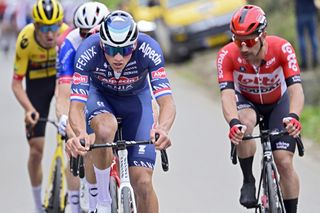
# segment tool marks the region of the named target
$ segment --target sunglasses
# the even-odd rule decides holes
[[[55,32],[60,28],[60,25],[58,24],[55,24],[51,25],[40,25],[39,28],[40,32],[45,33],[50,32],[48,31]]]
[[[114,56],[118,54],[118,53],[122,56],[127,56],[131,54],[134,50],[134,45],[130,45],[125,47],[114,47],[107,45],[104,44],[103,46],[104,52],[108,55],[113,57]]]
[[[235,38],[235,35],[232,36],[232,39],[235,44],[240,48],[243,46],[241,45],[245,45],[249,48],[253,47],[258,41],[262,34],[258,34],[260,35],[254,38],[244,40],[240,40]]]

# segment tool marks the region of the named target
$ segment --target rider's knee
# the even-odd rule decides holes
[[[139,197],[147,198],[150,194],[151,193],[153,188],[152,183],[151,177],[147,176],[138,176],[140,177],[135,180],[135,183],[133,183],[135,190],[135,191]]]
[[[284,157],[276,160],[277,168],[280,174],[280,176],[289,176],[294,172],[292,159],[288,157]]]
[[[41,148],[35,147],[31,147],[30,152],[30,160],[35,164],[39,164],[41,161],[43,156],[43,152]]]
[[[252,133],[254,128],[256,124],[256,118],[254,113],[250,113],[250,111],[247,112],[249,113],[239,113],[239,116],[241,123],[247,127],[247,133]]]

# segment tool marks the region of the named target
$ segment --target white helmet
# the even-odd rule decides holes
[[[124,11],[119,10],[111,12],[111,13],[106,17],[104,21],[100,26],[100,39],[103,44],[114,47],[123,47],[127,46],[132,45],[137,41],[138,35],[138,30],[136,22],[134,20],[130,14]]]
[[[90,29],[98,25],[103,22],[104,18],[109,14],[109,11],[107,7],[103,4],[99,2],[87,2],[80,6],[76,11],[74,15],[74,23],[75,27],[83,29]]]

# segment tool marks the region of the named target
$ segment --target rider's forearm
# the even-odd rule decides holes
[[[83,135],[87,134],[86,133],[85,114],[84,110],[85,104],[81,102],[76,101],[72,101],[70,104],[69,115],[69,123],[72,129],[76,136]]]
[[[18,101],[27,113],[28,110],[29,111],[36,111],[29,99],[24,89],[21,81],[13,79],[12,84],[12,89],[14,94]]]
[[[63,115],[68,115],[69,108],[70,102],[69,98],[70,96],[70,89],[71,85],[69,84],[58,84],[57,87],[58,88],[56,94],[56,112],[57,118],[60,118],[62,114]]]
[[[228,124],[231,120],[235,118],[239,119],[237,110],[235,93],[233,89],[226,89],[221,91],[221,96],[222,108],[224,117]]]
[[[290,113],[294,113],[298,115],[299,116],[301,115],[304,105],[304,95],[302,86],[299,82],[288,87],[288,91],[290,102],[290,107],[289,111]]]
[[[167,95],[159,98],[157,100],[158,103],[160,108],[159,115],[158,123],[159,123],[157,127],[163,130],[168,133],[170,130],[172,126],[175,119],[176,111],[176,107],[173,99],[171,95]]]

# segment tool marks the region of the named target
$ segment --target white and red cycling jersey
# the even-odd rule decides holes
[[[220,87],[220,90],[228,89],[234,89],[250,101],[257,104],[272,104],[278,101],[287,89],[287,87],[295,83],[301,83],[300,72],[294,49],[288,41],[276,36],[267,36],[266,41],[268,44],[267,53],[260,67],[256,68],[250,64],[241,56],[239,47],[236,46],[233,42],[226,45],[219,51],[217,61],[218,79]]]

